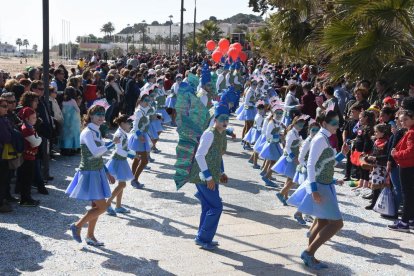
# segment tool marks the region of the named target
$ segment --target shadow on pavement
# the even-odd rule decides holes
[[[36,272],[44,268],[39,264],[43,262],[53,254],[47,250],[43,250],[41,245],[32,236],[22,233],[1,228],[0,229],[0,235],[1,247],[0,254],[0,275],[20,275],[25,272]],[[14,260],[6,262],[3,260]]]
[[[100,248],[96,248],[96,251],[88,248],[83,248],[82,251],[89,253],[96,254],[108,258],[107,260],[101,263],[102,267],[110,270],[138,275],[175,275],[159,267],[158,262],[160,261],[150,259],[150,260],[143,258],[138,258],[131,256],[125,255],[102,247]]]

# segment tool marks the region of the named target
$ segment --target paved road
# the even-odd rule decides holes
[[[52,162],[52,173],[56,179],[50,189],[50,196],[34,195],[42,201],[41,208],[16,208],[14,213],[0,216],[0,275],[36,274],[41,275],[118,275],[122,274],[151,275],[307,275],[315,273],[302,265],[299,255],[306,245],[305,234],[308,228],[298,225],[292,218],[295,209],[281,206],[275,199],[275,189],[269,189],[263,186],[258,174],[247,162],[248,152],[241,150],[240,140],[229,141],[228,154],[224,157],[227,174],[231,179],[228,185],[220,187],[224,205],[224,211],[217,234],[221,246],[214,252],[206,252],[194,245],[193,240],[198,223],[200,207],[194,195],[195,187],[189,183],[177,192],[173,181],[176,133],[170,127],[162,136],[159,146],[163,153],[152,156],[157,160],[151,165],[151,170],[144,172],[142,180],[146,185],[144,190],[135,190],[128,186],[125,193],[124,203],[133,212],[115,218],[104,215],[99,220],[96,236],[107,244],[103,249],[79,245],[72,240],[67,227],[84,213],[87,203],[70,199],[64,195],[64,191],[72,177],[79,161],[79,157],[62,157]],[[392,232],[386,229],[388,222],[374,212],[365,210],[366,201],[352,193],[349,187],[339,187],[338,192],[341,209],[344,213],[345,228],[317,253],[318,258],[327,262],[330,268],[319,274],[334,275],[405,275],[414,274],[414,235]],[[240,122],[235,122],[237,135],[241,133]],[[277,176],[281,185],[285,179]]]

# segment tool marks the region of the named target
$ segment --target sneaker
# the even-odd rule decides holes
[[[409,224],[407,224],[401,221],[402,220],[398,220],[392,225],[388,225],[388,229],[396,231],[409,233],[410,231],[410,229]]]
[[[373,210],[374,206],[375,205],[371,204],[367,206],[364,208],[367,210]]]
[[[155,159],[154,159],[150,157],[149,157],[148,161],[151,163],[155,162]],[[146,168],[148,167],[147,165]]]
[[[262,179],[265,183],[265,186],[272,187],[277,187],[277,185],[268,178],[264,176],[263,175]]]
[[[253,164],[253,169],[260,169],[261,167],[259,165],[255,164],[254,166]]]
[[[263,176],[267,173],[265,171],[261,171],[260,174],[262,176]]]
[[[312,216],[306,215],[304,215],[304,219],[306,222],[313,223],[314,220]]]
[[[19,199],[12,196],[8,197],[6,199],[8,203],[15,203],[19,202]]]
[[[31,200],[20,201],[20,206],[23,207],[37,207],[40,203],[40,201],[39,200],[29,199]]]
[[[100,242],[96,240],[88,238],[85,238],[86,243],[91,246],[94,246],[99,247],[104,246],[104,243],[102,242]]]
[[[196,245],[203,246],[205,243],[201,241],[197,236],[194,240]],[[210,245],[215,246],[219,246],[219,242],[218,241],[214,241],[214,240],[210,242]]]
[[[79,234],[78,233],[78,227],[73,223],[74,224],[70,225],[70,229],[72,234],[73,239],[79,243],[83,242],[82,241],[82,240]]]
[[[288,206],[288,205],[284,196],[280,193],[276,193],[276,196],[279,200],[284,206]]]
[[[117,215],[114,209],[110,206],[107,208],[107,214],[111,216],[117,216]]]
[[[153,153],[157,154],[161,152],[162,151],[156,148],[155,148],[151,150]]]
[[[146,170],[150,170],[152,168],[149,166],[147,166],[143,169]]]
[[[306,222],[301,215],[294,214],[294,217],[299,224],[301,225],[305,225],[307,224]]]
[[[141,189],[145,186],[144,185],[140,183],[136,180],[132,180],[131,183],[132,187],[136,189]]]
[[[303,261],[305,265],[312,269],[318,270],[322,269],[327,268],[327,265],[325,265],[321,263],[316,262],[315,258],[308,253],[307,251],[303,251],[300,257]]]
[[[49,193],[47,189],[43,186],[44,187],[39,187],[38,189],[38,193],[45,195],[48,195]]]
[[[120,208],[115,208],[115,212],[118,213],[123,214],[130,213],[130,210],[123,207],[118,207]]]

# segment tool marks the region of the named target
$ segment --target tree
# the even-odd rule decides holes
[[[22,43],[23,47],[24,45],[26,49],[26,55],[27,53],[27,46],[29,46],[29,42],[28,39],[24,39]]]
[[[206,21],[203,25],[196,33],[197,42],[200,44],[204,44],[205,42],[209,40],[213,40],[218,41],[223,33],[219,27],[216,22],[210,21]]]
[[[33,44],[32,48],[35,54],[37,53],[38,49],[38,45],[37,44]]]
[[[21,39],[19,37],[16,41],[16,45],[18,45],[19,49],[18,51],[20,52],[20,47],[21,47],[23,43]]]
[[[110,38],[112,33],[113,33],[115,29],[112,22],[108,22],[106,23],[102,26],[101,31],[102,32],[106,35],[109,34],[109,38]]]
[[[164,40],[164,38],[160,35],[156,35],[155,38],[155,43],[158,43],[159,47],[159,51],[161,48],[161,44]]]
[[[154,26],[160,26],[161,25],[158,21],[154,21],[149,25]]]
[[[209,19],[209,21],[217,22],[218,20],[217,21],[217,17],[213,16],[210,16]]]

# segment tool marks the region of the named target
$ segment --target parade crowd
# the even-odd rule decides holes
[[[258,185],[275,188],[277,176],[287,177],[283,187],[275,196],[277,203],[297,209],[293,219],[302,225],[309,225],[309,246],[300,255],[306,265],[315,269],[323,269],[327,265],[313,257],[318,248],[335,235],[344,225],[336,196],[335,185],[350,185],[350,192],[367,200],[366,210],[396,221],[387,228],[408,233],[414,227],[414,83],[402,90],[395,90],[387,80],[354,80],[345,76],[334,80],[320,67],[314,65],[270,63],[263,58],[252,58],[245,61],[225,59],[215,63],[208,55],[185,56],[180,68],[176,56],[143,53],[121,57],[114,61],[103,61],[97,53],[86,59],[81,58],[73,69],[51,64],[48,83],[42,83],[42,67],[28,67],[26,71],[13,76],[4,71],[0,71],[0,213],[12,212],[15,207],[37,207],[41,203],[32,192],[33,187],[41,194],[48,195],[47,185],[53,184],[53,175],[49,168],[51,157],[62,163],[61,156],[80,155],[80,164],[66,192],[70,198],[92,201],[92,208],[69,228],[75,241],[82,242],[81,231],[83,225],[89,224],[85,241],[91,246],[104,246],[95,236],[94,232],[98,217],[106,212],[110,216],[131,212],[122,206],[122,194],[128,182],[136,189],[144,188],[145,170],[154,155],[160,152],[157,145],[164,129],[183,125],[182,115],[197,120],[201,113],[190,113],[194,106],[208,113],[208,121],[193,150],[187,182],[196,184],[198,198],[202,207],[199,230],[194,241],[203,249],[212,250],[219,244],[214,240],[223,206],[219,193],[219,184],[228,182],[225,170],[239,170],[225,166],[222,159],[227,147],[227,139],[236,137],[228,123],[231,115],[244,122],[240,151],[252,152],[248,161],[257,172]],[[343,163],[344,179],[334,179],[334,166]],[[179,97],[188,97],[192,102],[189,114],[181,114],[184,101]],[[49,87],[49,99],[44,96],[44,86]],[[107,152],[111,154],[106,164],[102,157]],[[186,135],[181,129],[180,138]],[[116,182],[115,189],[109,187]],[[132,166],[127,162],[132,159]]]

